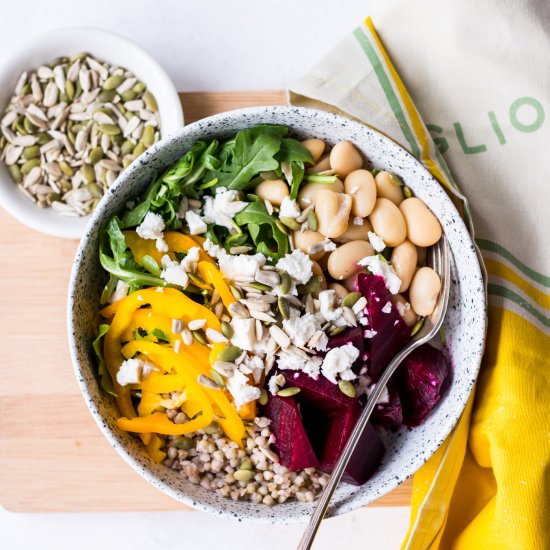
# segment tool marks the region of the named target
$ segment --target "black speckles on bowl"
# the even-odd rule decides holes
[[[441,402],[421,426],[412,430],[403,429],[395,433],[382,433],[387,450],[382,465],[369,481],[360,488],[342,483],[335,494],[329,514],[336,515],[360,507],[386,494],[411,475],[434,453],[456,423],[467,401],[476,378],[482,355],[486,321],[484,288],[480,267],[467,230],[454,206],[436,181],[422,165],[392,141],[362,124],[326,112],[292,107],[260,107],[223,113],[190,125],[155,145],[119,177],[98,206],[88,226],[74,261],[69,292],[68,317],[69,337],[72,359],[83,395],[91,412],[104,434],[125,460],[149,482],[177,500],[201,510],[240,520],[287,523],[307,520],[313,507],[309,504],[287,502],[273,507],[233,501],[189,483],[177,472],[151,462],[141,446],[135,438],[117,428],[114,422],[117,414],[112,400],[98,388],[91,348],[97,318],[98,302],[105,279],[98,261],[98,230],[128,201],[144,190],[153,175],[177,160],[195,140],[229,136],[240,129],[266,123],[287,125],[297,137],[318,137],[332,143],[343,140],[351,140],[360,148],[373,167],[392,171],[400,175],[417,196],[425,201],[442,223],[455,259],[452,276],[451,301],[444,326],[447,342],[447,350],[453,365],[452,382]]]

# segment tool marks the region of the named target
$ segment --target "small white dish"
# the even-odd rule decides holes
[[[46,32],[17,47],[13,55],[0,63],[0,116],[14,92],[18,78],[24,70],[32,70],[61,56],[70,56],[83,51],[89,52],[96,58],[117,66],[121,66],[131,71],[144,82],[157,100],[161,122],[161,136],[165,138],[183,126],[183,113],[177,90],[162,67],[149,53],[133,42],[113,32],[92,28],[66,28]],[[60,215],[51,208],[40,208],[26,197],[13,182],[5,164],[0,161],[0,205],[15,218],[33,229],[53,236],[76,239],[82,236],[91,215],[75,218]]]
[[[295,107],[257,107],[218,114],[187,126],[174,135],[156,144],[128,168],[110,189],[94,213],[74,259],[68,298],[68,329],[72,360],[80,387],[88,407],[103,433],[123,458],[150,483],[178,501],[203,511],[241,521],[289,523],[309,520],[313,504],[289,501],[272,507],[224,498],[216,492],[194,485],[179,473],[160,464],[154,464],[137,438],[119,429],[115,423],[119,414],[111,397],[98,387],[96,365],[91,351],[98,320],[99,298],[107,277],[98,260],[99,235],[111,216],[120,211],[126,203],[144,191],[155,175],[175,162],[199,139],[227,138],[239,130],[261,124],[279,124],[287,126],[296,138],[318,137],[332,144],[349,139],[361,150],[373,168],[392,171],[400,176],[418,197],[426,203],[442,224],[454,258],[449,305],[444,323],[445,349],[452,371],[448,387],[440,402],[421,425],[411,430],[404,427],[395,432],[380,431],[386,450],[383,462],[367,483],[359,487],[341,483],[334,495],[328,516],[338,515],[367,504],[386,494],[410,476],[433,455],[449,434],[462,413],[476,380],[484,347],[486,316],[484,284],[474,245],[464,223],[449,197],[423,165],[393,141],[363,124],[327,112]]]

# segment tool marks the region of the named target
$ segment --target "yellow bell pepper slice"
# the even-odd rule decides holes
[[[183,435],[188,434],[203,428],[210,424],[213,419],[213,412],[211,408],[209,412],[203,410],[203,414],[183,424],[176,424],[171,421],[165,413],[157,413],[144,417],[135,417],[130,419],[124,417],[117,419],[116,423],[118,427],[126,431],[140,433],[147,433],[167,435]]]
[[[244,420],[253,421],[256,416],[256,399],[245,404],[239,409],[238,413],[240,417]]]
[[[151,459],[156,463],[160,463],[164,460],[166,456],[165,452],[161,451],[161,447],[165,444],[162,438],[155,434],[141,434],[142,436],[146,435],[151,437],[146,445],[147,451]]]
[[[226,308],[228,308],[230,304],[236,301],[222,275],[215,265],[209,262],[199,261],[197,265],[197,271],[204,280],[209,283],[218,291],[223,302]]]
[[[180,348],[184,347],[185,351],[193,355],[198,360],[206,364],[209,356],[209,351],[207,347],[194,340],[191,345],[184,345],[180,333],[172,333],[172,320],[164,315],[159,315],[149,308],[145,308],[136,310],[129,325],[122,335],[122,341],[129,341],[134,339],[134,332],[136,328],[141,328],[151,334],[154,329],[158,328],[164,332],[170,339],[170,343],[173,347],[177,340],[182,341]]]
[[[180,408],[187,398],[183,391],[180,396],[173,399],[164,397],[158,393],[142,390],[141,400],[138,406],[138,412],[139,416],[146,416],[158,411],[161,409],[173,409]]]
[[[143,257],[147,255],[150,256],[160,265],[165,252],[161,252],[157,249],[155,240],[142,238],[134,231],[123,231],[127,245],[133,254],[137,262],[141,264]],[[201,243],[196,242],[194,239],[187,235],[176,231],[165,231],[164,238],[169,250],[168,255],[174,260],[174,252],[186,252],[191,248],[199,246],[199,257],[201,261],[214,262],[202,248]]]
[[[184,375],[189,392],[188,396],[196,395],[195,389],[186,381],[189,380],[202,391],[217,408],[220,414],[218,422],[228,437],[240,445],[245,433],[244,425],[233,405],[222,391],[208,388],[199,385],[195,382],[199,375],[204,373],[201,367],[193,360],[192,356],[184,351],[177,354],[169,348],[151,342],[143,341],[131,341],[123,347],[122,352],[126,357],[133,357],[137,352],[153,358],[156,365],[168,373],[170,368],[174,368],[177,374]]]
[[[155,288],[149,288],[136,291],[131,294],[101,310],[100,314],[107,319],[114,318],[111,327],[104,338],[111,334],[110,339],[121,337],[126,328],[130,323],[134,312],[149,303],[154,312],[165,316],[171,319],[181,319],[186,323],[194,319],[206,319],[206,326],[220,331],[220,323],[214,313],[204,306],[193,301],[180,291],[172,288],[164,288],[162,292],[158,292]]]

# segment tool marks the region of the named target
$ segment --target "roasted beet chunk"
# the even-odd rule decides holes
[[[302,424],[299,409],[293,398],[285,398],[275,395],[271,395],[267,404],[265,412],[267,417],[272,420],[271,429],[276,438],[276,448],[282,464],[290,470],[299,470],[310,467],[319,467],[319,462],[313,450],[310,442]]]
[[[395,376],[398,392],[402,403],[404,422],[409,427],[418,426],[424,420],[440,399],[442,385],[448,374],[448,367],[444,356],[440,351],[426,344],[413,351],[398,369]]]
[[[345,445],[360,415],[362,408],[358,400],[344,395],[337,386],[321,376],[316,381],[301,372],[296,376],[288,377],[292,385],[302,390],[296,397],[302,413],[303,424],[316,454],[320,460],[320,469],[326,472],[331,472]],[[359,485],[365,483],[380,464],[384,451],[383,444],[373,427],[369,424],[365,430],[356,450],[344,474],[343,480]]]
[[[367,309],[369,325],[365,328],[376,333],[372,338],[366,338],[366,344],[370,363],[369,374],[375,382],[383,370],[393,358],[406,344],[410,337],[410,331],[404,322],[397,309],[391,302],[391,296],[382,277],[369,274],[360,274],[358,278],[359,288],[367,300]]]
[[[392,377],[388,384],[389,403],[376,404],[372,416],[373,422],[388,428],[398,428],[403,422],[403,413],[401,401],[397,390],[395,382]]]

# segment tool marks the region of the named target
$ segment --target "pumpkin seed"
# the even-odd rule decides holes
[[[278,287],[279,292],[284,295],[286,294],[290,291],[292,284],[292,280],[289,274],[285,272],[281,272],[280,277],[281,281]]]
[[[74,83],[70,80],[66,80],[65,83],[65,87],[67,98],[72,101],[74,97],[75,93],[75,87]]]
[[[126,168],[135,160],[133,156],[134,155],[127,155],[123,157],[122,164],[125,169]]]
[[[335,336],[341,333],[349,327],[346,326],[340,326],[334,328],[329,331],[329,335],[331,336]]]
[[[199,384],[209,389],[219,390],[222,388],[221,387],[217,385],[215,381],[208,377],[203,374],[202,374],[198,376],[197,381]]]
[[[290,318],[290,307],[287,300],[283,297],[279,297],[277,303],[279,311],[282,317],[282,318],[286,320]]]
[[[95,180],[96,178],[95,170],[93,168],[90,164],[84,164],[81,168],[81,172],[86,181],[89,183]]]
[[[153,126],[147,125],[149,126],[145,126],[141,137],[141,141],[146,147],[150,147],[154,142],[154,136],[155,132]]]
[[[256,281],[251,281],[253,282],[248,283],[248,286],[261,291],[271,291],[272,287],[266,284],[260,283]]]
[[[236,287],[234,285],[230,285],[229,287],[230,291],[236,300],[242,300],[244,296],[243,295],[241,291]]]
[[[98,147],[93,148],[89,155],[89,159],[91,164],[94,165],[98,163],[103,157],[104,155],[103,150],[100,146],[96,146]]]
[[[351,308],[359,299],[363,295],[359,292],[351,292],[345,296],[342,302],[342,306]]]
[[[291,397],[301,392],[300,388],[296,387],[289,387],[281,389],[277,393],[277,395],[281,397]]]
[[[183,450],[190,450],[194,448],[195,448],[196,444],[194,440],[190,438],[182,436],[176,436],[173,442],[173,445],[177,448]]]
[[[122,83],[124,79],[124,75],[116,74],[118,75],[113,75],[107,78],[104,83],[103,86],[103,90],[108,90],[106,91],[114,90]]]
[[[220,429],[220,427],[218,423],[217,422],[213,422],[206,427],[202,429],[206,434],[211,435],[218,433],[219,433]]]
[[[345,395],[351,398],[355,398],[356,396],[356,391],[354,385],[349,381],[345,380],[341,380],[338,382],[338,386],[341,392]]]
[[[30,159],[23,163],[21,167],[21,172],[23,175],[27,175],[32,169],[36,167],[40,167],[41,162],[39,158],[32,158],[34,159]]]
[[[134,147],[132,151],[132,155],[136,158],[145,152],[146,148],[143,143],[140,142]]]
[[[28,117],[24,117],[23,122],[23,126],[25,130],[28,134],[32,134],[36,132],[37,128],[29,119]]]
[[[216,371],[212,369],[210,372],[210,374],[212,378],[220,387],[225,388],[226,386],[226,382],[224,378],[221,374]]]
[[[311,209],[307,216],[308,226],[311,231],[317,231],[318,227],[318,220],[315,211]]]
[[[74,175],[74,171],[70,165],[67,162],[63,161],[59,163],[59,167],[63,173],[64,174],[68,177],[72,177]]]
[[[100,132],[105,134],[109,136],[114,136],[119,135],[121,132],[121,128],[113,124],[100,124],[98,127]]]
[[[35,158],[40,156],[40,148],[37,144],[33,146],[25,147],[22,153],[22,157],[27,160]]]
[[[231,339],[232,338],[234,334],[234,330],[230,323],[226,322],[227,321],[222,321],[221,324],[221,331],[224,336],[229,339]]]
[[[146,89],[146,85],[143,82],[139,81],[134,85],[132,89],[139,95],[141,93]]]
[[[311,294],[318,291],[320,288],[321,282],[321,278],[318,276],[312,276],[306,284],[300,285],[299,284],[297,288],[299,293],[304,294]]]
[[[294,218],[286,217],[284,216],[279,218],[282,224],[293,230],[299,230],[301,226]]]
[[[126,140],[122,143],[121,148],[121,153],[122,155],[126,155],[133,152],[134,150],[135,144],[131,142],[133,141],[127,140]]]
[[[406,198],[411,198],[413,195],[412,191],[408,186],[404,186],[403,189],[403,194],[405,197]]]
[[[260,397],[259,395],[258,401],[260,405],[265,406],[267,403],[269,398],[268,393],[265,389],[266,388],[261,388],[260,393]]]
[[[390,180],[393,185],[397,187],[401,187],[404,185],[403,181],[398,175],[391,173],[390,176]]]
[[[235,361],[242,353],[241,349],[235,346],[228,346],[222,350],[217,357],[217,361],[227,362],[231,363]]]
[[[253,470],[254,466],[250,458],[245,458],[241,463],[239,469],[242,470],[250,471]]]
[[[238,470],[233,473],[233,476],[237,481],[242,482],[247,482],[251,480],[254,476],[255,474],[253,471],[249,470]]]
[[[209,343],[203,330],[199,329],[200,330],[191,330],[192,334],[196,341],[204,345],[208,345]]]
[[[288,228],[284,225],[280,219],[277,219],[275,223],[279,230],[281,230],[284,234],[288,234]]]
[[[125,102],[133,100],[137,97],[138,94],[134,91],[131,89],[126,91],[121,95],[121,99]]]
[[[411,337],[416,335],[422,328],[424,323],[424,318],[422,318],[418,320],[411,331]]]
[[[146,109],[152,112],[157,112],[158,110],[158,106],[155,97],[148,91],[146,91],[143,95],[143,100],[145,104]]]
[[[371,172],[374,178],[377,174],[381,172],[380,171],[379,169],[373,169]]]
[[[108,103],[112,101],[116,96],[117,95],[115,90],[103,90],[98,96],[97,98],[99,102],[104,103]]]
[[[12,178],[15,183],[21,183],[23,179],[22,173],[20,168],[18,164],[13,164],[9,166],[8,165],[8,169],[10,174]]]

